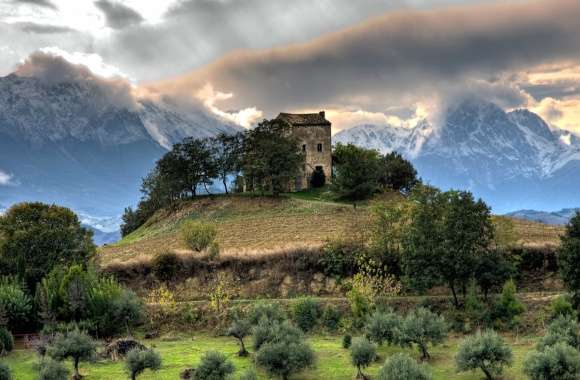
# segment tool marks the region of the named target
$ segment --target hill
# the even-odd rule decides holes
[[[171,210],[160,210],[146,224],[116,243],[102,247],[98,250],[100,263],[105,266],[113,262],[124,262],[139,258],[152,256],[163,251],[172,250],[179,252],[187,252],[182,243],[179,234],[179,227],[185,220],[196,219],[210,221],[216,224],[218,229],[218,241],[224,255],[252,255],[298,247],[318,247],[328,239],[356,236],[356,232],[364,228],[370,217],[370,208],[367,203],[359,205],[355,208],[352,204],[332,202],[324,198],[324,194],[304,192],[288,195],[278,198],[243,195],[201,197],[195,200],[183,202]],[[495,217],[494,220],[501,234],[518,244],[538,246],[558,244],[563,228],[544,224],[505,217]],[[385,200],[399,200],[400,196],[393,194],[385,195]]]

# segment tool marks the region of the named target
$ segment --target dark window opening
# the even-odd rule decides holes
[[[302,151],[305,152],[306,152],[306,144],[302,145]]]
[[[323,146],[320,142],[317,146],[317,150],[318,152],[322,152],[323,150]]]

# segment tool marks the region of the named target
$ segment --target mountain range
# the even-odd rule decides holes
[[[421,120],[412,128],[400,127],[389,125],[363,125],[342,131],[334,136],[334,142],[350,143],[376,149],[384,153],[396,150],[412,161],[424,181],[442,188],[468,189],[491,205],[495,213],[504,213],[521,209],[550,210],[580,205],[580,146],[580,138],[571,133],[553,129],[538,115],[524,109],[507,112],[493,104],[482,100],[468,99],[449,107],[444,114],[443,122],[437,126],[431,125],[427,119]]]

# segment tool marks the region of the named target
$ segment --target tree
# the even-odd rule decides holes
[[[39,368],[39,380],[68,380],[69,376],[69,370],[61,363],[57,361],[53,360],[49,358],[42,361]]]
[[[580,349],[580,326],[576,319],[571,316],[560,316],[551,322],[548,327],[546,335],[540,339],[536,348],[541,351],[548,347],[553,346],[559,343],[564,343],[576,349]]]
[[[285,312],[279,304],[277,303],[263,301],[259,301],[255,303],[248,316],[248,319],[252,325],[256,325],[263,320],[267,321],[280,322],[285,321],[287,317]]]
[[[252,327],[251,323],[246,319],[236,316],[227,331],[227,335],[236,338],[239,342],[240,348],[237,356],[243,357],[247,356],[248,352],[245,347],[244,340],[246,336],[250,335]]]
[[[494,312],[495,316],[510,325],[519,324],[519,316],[525,312],[525,306],[521,303],[517,297],[517,292],[515,284],[513,280],[508,280],[505,284],[499,299],[494,306]]]
[[[500,336],[493,331],[487,331],[481,335],[481,333],[465,338],[460,347],[455,359],[458,371],[462,372],[479,369],[483,372],[488,380],[493,380],[498,378],[503,372],[503,368],[511,366],[512,362],[512,350],[503,340]]]
[[[380,347],[385,340],[388,344],[392,344],[396,343],[397,337],[397,332],[401,322],[399,316],[390,310],[386,312],[377,311],[369,317],[365,328],[366,332],[366,337],[371,341],[377,343]]]
[[[537,351],[528,353],[524,361],[523,372],[532,380],[568,380],[577,379],[580,375],[580,355],[577,350],[563,343],[559,343],[555,345],[548,347],[543,351]]]
[[[202,357],[199,365],[194,372],[194,379],[199,380],[226,380],[230,374],[234,372],[235,368],[232,362],[227,359],[225,355],[219,352],[211,351],[205,353]]]
[[[564,283],[570,292],[572,297],[572,302],[577,309],[580,308],[580,265],[577,264],[580,262],[580,213],[577,212],[567,225],[565,234],[561,238],[561,243],[558,255],[558,264],[561,276]]]
[[[433,378],[424,365],[419,364],[407,354],[403,353],[398,353],[389,357],[385,362],[378,375],[378,380],[430,380]]]
[[[2,356],[7,353],[11,352],[14,346],[14,340],[12,335],[10,331],[9,331],[4,327],[0,327],[0,356]]]
[[[233,135],[229,135],[224,133],[221,133],[211,140],[213,149],[214,160],[219,178],[221,179],[226,194],[229,193],[227,184],[228,176],[232,175],[238,172],[241,165],[240,161],[241,157],[243,140],[243,134],[239,133]]]
[[[369,341],[368,339],[364,338],[357,338],[353,340],[350,348],[350,352],[352,364],[357,368],[357,372],[356,379],[361,380],[365,380],[369,378],[364,374],[362,370],[370,365],[376,358],[376,346]]]
[[[181,231],[182,238],[187,247],[192,250],[199,252],[209,247],[214,242],[217,235],[217,230],[214,224],[191,220],[182,224]]]
[[[490,292],[499,288],[516,273],[514,266],[507,258],[505,253],[499,249],[492,249],[478,257],[474,273],[476,281],[482,292],[486,301]]]
[[[3,243],[0,247],[0,256],[9,268],[10,272],[17,275],[26,282],[29,289],[34,290],[37,283],[56,266],[77,263],[87,263],[95,254],[96,248],[92,241],[92,231],[82,227],[78,218],[72,211],[67,208],[39,203],[21,203],[11,207],[4,215],[0,216],[0,233],[3,237]]]
[[[309,297],[299,299],[294,305],[293,308],[293,313],[294,321],[299,328],[303,331],[308,332],[316,326],[320,313],[320,306],[318,302],[314,299]]]
[[[79,372],[79,363],[82,361],[88,361],[93,359],[96,352],[96,343],[87,334],[83,333],[78,330],[74,330],[64,335],[57,335],[53,344],[48,351],[49,356],[56,360],[61,361],[68,358],[72,359],[74,372],[73,373],[73,380],[79,380],[82,378]]]
[[[161,367],[161,358],[159,354],[153,350],[145,349],[134,348],[126,354],[125,364],[126,370],[131,380],[136,380],[138,376],[142,373],[147,369],[154,371],[158,371]]]
[[[347,144],[337,143],[334,149],[333,156],[334,175],[333,182],[333,186],[338,194],[345,199],[360,200],[368,198],[374,194],[378,189],[378,180],[380,161],[380,154],[376,151],[358,147],[352,144]]]
[[[304,164],[304,156],[299,148],[297,139],[290,134],[291,125],[281,120],[276,119],[269,121],[264,119],[256,128],[246,131],[243,147],[242,163],[241,167],[248,187],[259,189],[262,193],[269,188],[276,197],[287,188],[288,184],[298,176]]]
[[[33,307],[31,298],[29,297],[20,281],[16,277],[11,276],[7,277],[0,277],[0,308],[2,312],[3,325],[5,324],[8,328],[13,329],[19,327],[23,327],[30,322]]]
[[[434,345],[442,343],[447,338],[447,325],[443,317],[432,312],[425,308],[418,308],[407,315],[401,323],[399,341],[402,346],[410,346],[415,343],[422,355],[421,359],[424,360],[431,358],[428,351],[429,344]]]
[[[411,191],[412,189],[419,181],[417,177],[417,172],[411,163],[411,162],[405,159],[398,152],[393,152],[381,157],[380,161],[378,183],[382,186],[398,192],[407,193]]]
[[[0,363],[0,380],[12,380],[12,377],[10,369],[8,366],[2,363]]]
[[[185,139],[174,148],[185,162],[186,164],[185,178],[185,182],[192,196],[197,196],[197,186],[202,185],[208,194],[209,192],[207,185],[213,185],[213,179],[218,177],[218,167],[214,157],[214,153],[211,146],[211,140],[207,139],[195,139],[190,137]]]

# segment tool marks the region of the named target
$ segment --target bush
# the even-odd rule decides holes
[[[329,240],[323,247],[323,254],[318,264],[323,268],[324,275],[340,278],[350,277],[350,276],[354,275],[356,269],[355,260],[358,254],[361,249],[360,244],[344,240]]]
[[[308,344],[303,341],[287,341],[282,337],[280,339],[264,344],[256,354],[256,363],[264,368],[269,374],[282,377],[282,379],[288,379],[290,375],[298,372],[310,366],[314,363],[314,353]]]
[[[389,344],[396,343],[397,332],[401,322],[399,317],[392,311],[383,312],[377,311],[369,317],[365,328],[366,336],[371,342],[374,342],[381,346],[385,340]]]
[[[40,367],[39,376],[38,380],[68,380],[69,376],[69,370],[61,363],[57,361],[50,359],[46,359],[42,361]]]
[[[532,380],[568,380],[577,379],[580,375],[580,354],[573,348],[563,343],[559,343],[555,345],[548,347],[543,351],[528,353],[524,361],[523,372]]]
[[[549,324],[546,335],[539,340],[538,345],[538,350],[543,350],[547,347],[555,345],[558,343],[564,343],[576,349],[580,349],[580,336],[579,329],[580,327],[577,321],[570,316],[560,316]]]
[[[96,343],[86,334],[77,330],[69,332],[65,335],[60,334],[55,339],[53,344],[48,351],[49,356],[56,360],[61,361],[68,358],[72,359],[74,372],[73,375],[73,379],[80,379],[79,368],[79,363],[82,361],[88,361],[93,360],[96,352]]]
[[[352,343],[350,350],[351,359],[352,363],[357,369],[357,379],[365,379],[367,378],[362,371],[362,369],[368,367],[376,358],[376,346],[369,341],[368,339],[364,338],[356,338]]]
[[[209,247],[214,241],[217,235],[217,230],[214,224],[196,221],[186,221],[181,227],[181,233],[184,243],[190,249],[199,252]]]
[[[258,380],[258,375],[256,371],[252,368],[245,370],[239,377],[239,380]]]
[[[525,306],[521,303],[517,297],[517,292],[515,284],[513,280],[510,280],[505,283],[499,300],[494,306],[494,317],[506,323],[509,328],[511,328],[519,324],[520,321],[519,316],[525,312]]]
[[[132,380],[136,380],[138,376],[142,373],[147,369],[149,369],[153,371],[157,371],[161,366],[161,359],[160,355],[156,352],[152,350],[135,348],[128,352],[126,357],[125,364],[126,370]]]
[[[201,364],[196,368],[194,378],[198,380],[224,380],[234,372],[235,368],[231,361],[228,360],[224,354],[217,352],[211,351],[204,354],[201,359]]]
[[[242,318],[236,317],[231,324],[227,331],[227,335],[236,338],[239,342],[240,348],[237,356],[243,357],[247,356],[248,352],[245,347],[243,339],[251,333],[252,326],[248,320]]]
[[[567,316],[574,317],[576,316],[576,312],[571,302],[570,297],[566,295],[562,295],[554,299],[551,303],[549,307],[550,319],[555,319],[561,316]]]
[[[344,349],[348,349],[351,347],[352,341],[352,336],[348,334],[347,334],[343,336],[342,341],[342,346]]]
[[[258,301],[249,312],[248,319],[252,325],[256,325],[262,320],[280,322],[285,321],[287,317],[285,312],[278,303],[274,303],[262,301]]]
[[[311,330],[316,326],[319,315],[320,307],[318,302],[312,298],[306,297],[298,300],[295,304],[293,308],[293,313],[294,321],[299,328],[304,331],[307,332]]]
[[[378,376],[378,380],[430,380],[433,378],[424,365],[420,365],[412,358],[408,354],[402,353],[397,353],[388,358],[381,369]]]
[[[447,326],[443,317],[436,314],[425,308],[419,308],[408,314],[402,322],[400,330],[400,335],[399,339],[402,346],[410,346],[416,344],[422,355],[423,360],[431,358],[428,352],[428,344],[436,345],[441,343],[447,338]]]
[[[0,307],[3,311],[8,327],[12,329],[19,327],[23,327],[31,320],[32,306],[32,301],[25,291],[21,283],[14,277],[4,277],[0,279]]]
[[[0,327],[0,355],[11,352],[13,348],[14,342],[12,334],[5,328],[4,327]]]
[[[152,270],[157,278],[163,281],[168,281],[174,279],[180,269],[181,261],[178,255],[172,252],[166,252],[155,256],[152,262]]]
[[[320,188],[325,186],[326,182],[326,176],[322,167],[317,166],[313,172],[312,173],[310,180],[310,184],[312,188]]]
[[[0,380],[12,380],[12,377],[11,372],[8,366],[2,363],[0,363]]]
[[[331,305],[327,305],[324,309],[322,313],[322,323],[325,328],[330,332],[334,332],[338,329],[342,315],[341,310],[336,307]]]
[[[301,330],[291,325],[286,321],[281,323],[262,319],[258,325],[253,329],[253,348],[257,351],[266,343],[283,341],[288,342],[300,342],[304,340],[303,334]]]
[[[511,366],[512,362],[512,350],[503,340],[499,335],[492,331],[488,331],[482,334],[480,332],[473,336],[469,336],[463,341],[455,358],[458,371],[460,372],[481,369],[488,380],[492,380],[497,378],[502,374],[504,366]]]

